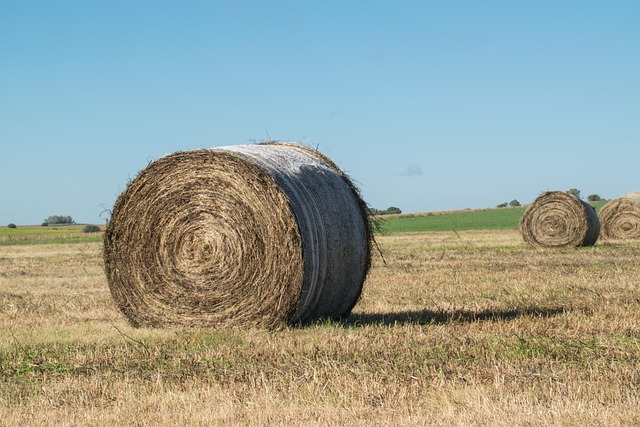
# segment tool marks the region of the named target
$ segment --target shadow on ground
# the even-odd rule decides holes
[[[434,324],[465,323],[483,321],[513,320],[522,317],[554,317],[572,311],[572,308],[562,307],[545,308],[535,307],[527,307],[508,310],[451,310],[424,310],[369,314],[365,313],[352,314],[340,322],[346,327],[351,327],[367,325],[385,325],[390,326],[408,324],[419,324],[423,325]]]

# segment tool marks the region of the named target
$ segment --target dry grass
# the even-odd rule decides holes
[[[346,322],[322,322],[303,328],[290,328],[275,332],[256,329],[132,329],[112,302],[102,268],[99,244],[13,246],[0,248],[0,425],[131,425],[620,425],[640,424],[640,243],[636,241],[601,243],[589,248],[548,250],[525,247],[517,230],[507,231],[409,234],[378,236],[387,264],[376,257],[361,299]]]

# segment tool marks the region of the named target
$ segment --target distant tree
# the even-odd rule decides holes
[[[11,228],[13,229],[17,228],[16,224],[12,223],[9,223],[7,226],[7,228]]]
[[[48,218],[44,220],[43,225],[46,223],[47,225],[58,224],[73,224],[75,223],[72,218],[71,216],[70,216],[53,215],[48,217]]]
[[[580,199],[581,198],[580,194],[580,190],[573,188],[568,190],[567,189],[567,193],[571,194],[575,196]]]
[[[400,209],[396,207],[390,206],[392,207],[387,208],[386,213],[389,214],[400,214],[402,213],[401,209]]]
[[[85,225],[83,229],[83,232],[86,233],[93,233],[98,232],[100,231],[100,227],[96,225]]]
[[[509,203],[510,208],[511,207],[517,207],[521,206],[520,202],[518,200],[515,199],[513,200]]]
[[[506,208],[508,205],[509,204],[505,202],[505,203],[498,204],[496,207],[499,208]]]
[[[395,207],[390,207],[385,210],[382,210],[369,207],[371,208],[368,208],[369,215],[373,216],[377,216],[391,214],[401,214],[402,212],[399,208]]]
[[[597,194],[592,194],[588,196],[587,199],[590,202],[596,202],[604,200]]]

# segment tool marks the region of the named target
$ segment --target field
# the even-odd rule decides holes
[[[517,207],[513,208],[501,208],[454,211],[448,212],[434,212],[410,214],[390,215],[379,217],[381,221],[381,231],[387,233],[408,232],[478,230],[505,229],[517,229],[520,219],[525,211],[525,207]],[[25,226],[20,226],[14,229],[4,226],[0,226],[0,245],[19,244],[74,242],[85,242],[98,241],[102,238],[96,233],[82,233],[83,224],[76,224],[72,225],[55,225],[44,227],[35,225]],[[607,203],[605,201],[591,203],[597,212]]]
[[[455,231],[485,229],[483,230],[497,229],[517,229],[520,219],[524,212],[525,208],[521,207],[513,208],[478,210],[461,211],[444,214],[431,213],[423,214],[394,215],[386,217],[382,217],[382,230],[387,233],[410,232],[441,231]]]
[[[84,224],[74,224],[72,225],[63,225],[39,226],[35,225],[19,226],[16,228],[9,228],[5,226],[0,227],[0,246],[5,245],[45,243],[82,242],[96,242],[101,240],[99,233],[83,233]]]
[[[400,232],[412,232],[464,230],[481,230],[517,229],[521,218],[525,211],[526,207],[515,207],[513,208],[500,208],[456,211],[452,212],[436,212],[416,214],[407,214],[382,216],[382,231],[391,233]],[[591,202],[597,213],[607,201]]]
[[[508,229],[384,234],[376,237],[385,260],[377,253],[362,295],[351,316],[342,322],[326,321],[279,331],[192,329],[133,329],[112,303],[102,267],[100,242],[0,246],[0,426],[81,425],[375,425],[512,425],[640,425],[640,242],[600,242],[592,248],[549,250],[525,248],[517,231]]]

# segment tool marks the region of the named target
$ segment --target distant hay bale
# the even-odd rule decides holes
[[[566,192],[552,191],[541,195],[526,209],[520,222],[520,232],[525,242],[532,246],[543,247],[566,247],[593,246],[597,241],[600,229],[600,223],[593,207],[575,196]]]
[[[640,238],[640,192],[633,192],[621,197],[611,200],[602,207],[599,214],[599,218],[601,223],[601,236],[605,239],[635,239]]]
[[[324,317],[346,316],[358,300],[370,263],[370,235],[366,206],[351,181],[331,160],[314,150],[292,144],[268,143],[177,152],[150,163],[128,186],[116,201],[104,238],[105,269],[111,293],[116,304],[134,326],[200,325],[205,326],[253,326],[274,328]]]

